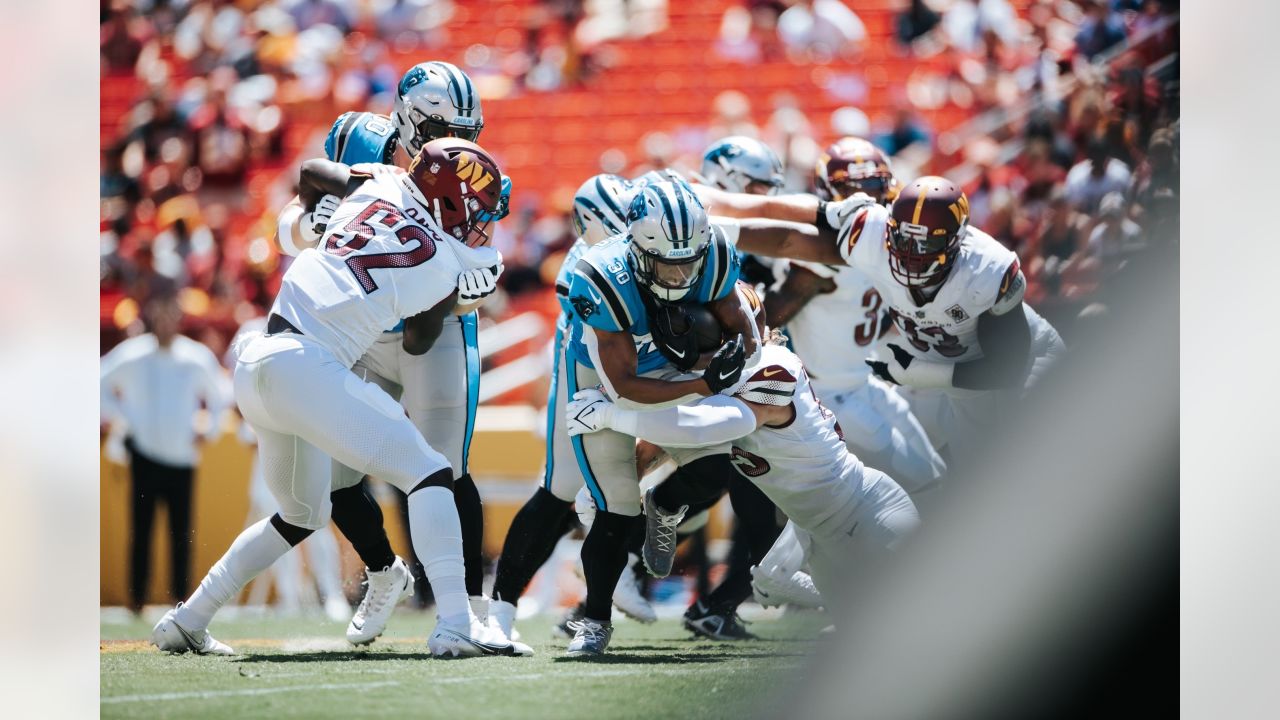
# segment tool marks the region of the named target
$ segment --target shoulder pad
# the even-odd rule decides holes
[[[712,237],[704,271],[706,275],[705,287],[706,295],[704,302],[716,301],[725,297],[732,291],[739,278],[741,267],[741,260],[735,248],[729,241],[723,229],[717,225],[712,225]]]

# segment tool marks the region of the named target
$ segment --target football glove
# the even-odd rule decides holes
[[[889,343],[888,347],[892,352],[894,357],[893,361],[864,360],[878,379],[893,384],[921,388],[934,388],[951,387],[955,364],[943,363],[916,358],[896,344]]]
[[[703,374],[703,379],[713,394],[719,394],[728,389],[735,388],[741,377],[745,364],[745,359],[742,334],[738,333],[735,338],[725,343],[713,356]]]
[[[654,316],[651,326],[651,333],[655,347],[680,371],[687,372],[693,369],[700,356],[697,339],[692,324],[678,305],[668,304],[661,304]],[[682,324],[686,327],[684,333],[676,333],[673,329],[673,324]]]
[[[497,289],[497,281],[504,269],[504,265],[500,264],[489,268],[475,268],[466,270],[459,274],[457,282],[460,303],[467,304],[475,302],[494,293]]]
[[[566,428],[570,437],[608,429],[615,407],[613,403],[597,388],[587,388],[577,392],[566,405]]]
[[[299,233],[305,240],[312,244],[317,243],[323,235],[333,215],[343,201],[335,195],[325,194],[317,203],[315,209],[304,214],[300,220]]]
[[[824,223],[832,230],[838,232],[849,218],[858,210],[864,207],[875,204],[875,200],[870,196],[864,193],[856,193],[850,197],[843,200],[823,203],[820,207],[820,217],[819,228]]]

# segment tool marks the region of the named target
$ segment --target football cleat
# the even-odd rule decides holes
[[[642,558],[647,569],[652,576],[660,578],[667,577],[671,572],[677,545],[677,528],[683,520],[688,508],[687,504],[674,513],[668,513],[659,508],[653,499],[655,488],[651,488],[644,493],[644,510],[646,518],[646,535],[642,550]]]
[[[485,623],[488,621],[489,607],[490,603],[488,599],[482,595],[477,596],[470,596],[468,601],[472,613],[480,622]]]
[[[366,593],[351,620],[346,632],[346,638],[352,645],[363,645],[371,643],[384,632],[387,623],[396,605],[413,594],[414,582],[411,570],[405,561],[397,556],[391,565],[380,571],[373,571],[366,568]]]
[[[433,655],[439,657],[523,656],[533,656],[533,650],[527,645],[510,641],[495,625],[481,622],[472,615],[467,626],[452,626],[439,621],[428,639],[428,648]]]
[[[612,630],[612,624],[607,622],[603,623],[589,619],[584,619],[568,622],[569,628],[574,631],[574,635],[565,653],[565,657],[591,657],[603,655],[611,638]]]
[[[683,623],[685,628],[696,635],[719,641],[731,641],[757,639],[755,635],[746,630],[743,622],[734,611],[714,613],[700,599],[685,612]]]
[[[569,610],[552,628],[552,633],[553,637],[568,639],[573,639],[576,633],[571,625],[585,618],[585,605],[580,603]]]
[[[627,616],[642,623],[651,623],[657,621],[657,615],[649,601],[642,592],[638,570],[639,559],[633,555],[629,555],[628,565],[623,571],[615,588],[612,600],[614,606]]]
[[[752,586],[755,599],[763,607],[780,606],[787,603],[806,608],[818,608],[822,606],[822,597],[814,585],[811,577],[803,571],[796,571],[788,578],[781,574],[764,570],[758,566],[752,566],[750,570],[752,577]]]
[[[205,630],[196,632],[184,628],[178,624],[175,618],[176,607],[166,613],[153,629],[151,643],[162,651],[174,654],[182,654],[188,652],[200,655],[235,655],[235,651],[227,645],[215,639]],[[180,602],[177,607],[183,607]]]

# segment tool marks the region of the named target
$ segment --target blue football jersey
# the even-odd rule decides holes
[[[555,290],[557,299],[561,307],[561,322],[573,315],[573,310],[569,300],[569,290],[572,273],[578,261],[590,246],[580,238],[575,241],[566,254],[557,274],[555,282]]]
[[[390,117],[367,112],[347,112],[338,117],[325,139],[324,148],[329,160],[350,165],[370,162],[391,165],[398,142],[395,126]]]
[[[667,361],[652,343],[644,299],[632,273],[628,257],[629,242],[620,234],[586,250],[569,275],[568,302],[570,313],[570,354],[576,361],[594,368],[584,341],[582,326],[613,332],[629,331],[633,335],[637,354],[637,374],[661,368]],[[731,293],[740,274],[736,250],[728,241],[721,230],[712,225],[712,237],[701,279],[681,302],[703,304],[721,299]]]

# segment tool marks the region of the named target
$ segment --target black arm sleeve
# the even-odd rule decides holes
[[[953,386],[961,388],[980,390],[1015,387],[1021,385],[1027,365],[1031,341],[1030,330],[1025,314],[1020,305],[1001,315],[983,312],[978,321],[978,338],[984,353],[984,358],[957,364],[953,376]]]

